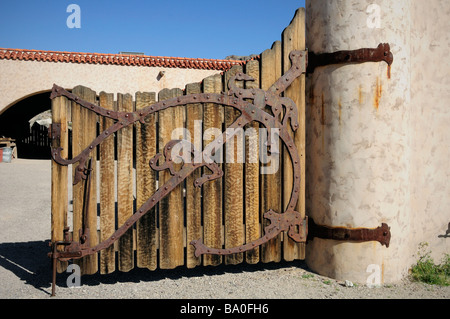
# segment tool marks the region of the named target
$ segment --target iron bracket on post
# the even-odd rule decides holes
[[[390,68],[394,59],[388,43],[380,43],[377,48],[365,48],[354,50],[336,51],[338,52],[317,54],[310,51],[308,53],[308,62],[307,73],[313,73],[317,67],[318,67],[336,64],[364,63],[365,62],[386,62]]]
[[[307,73],[312,74],[317,67],[332,65],[373,62],[386,62],[388,65],[388,76],[390,76],[390,68],[394,60],[393,54],[388,43],[381,43],[375,48],[365,48],[354,50],[346,50],[329,53],[318,54],[308,51],[308,62]],[[333,227],[329,226],[317,225],[311,217],[308,221],[308,241],[317,238],[359,242],[366,241],[378,241],[382,245],[389,246],[391,236],[390,227],[384,223],[379,227],[374,229],[360,228]]]
[[[328,239],[343,241],[365,242],[370,241],[376,241],[387,248],[389,247],[391,236],[390,227],[386,223],[382,223],[382,225],[376,228],[357,228],[335,227],[321,225],[317,225],[312,218],[309,218],[308,227],[308,241],[309,241],[315,238]]]

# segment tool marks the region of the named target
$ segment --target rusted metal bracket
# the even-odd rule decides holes
[[[58,139],[60,138],[61,134],[61,124],[59,123],[53,123],[49,125],[48,132],[48,137],[53,140]]]
[[[308,223],[308,242],[314,238],[328,239],[344,241],[364,242],[369,241],[377,241],[388,248],[390,243],[391,236],[390,227],[384,223],[379,227],[373,229],[365,228],[357,228],[335,227],[325,226],[321,225],[317,225],[312,218],[309,218]]]
[[[195,248],[195,256],[197,257],[203,254],[222,255],[226,255],[244,252],[252,249],[263,244],[276,237],[280,232],[287,231],[290,238],[297,242],[304,242],[308,232],[308,218],[302,219],[300,213],[293,211],[289,211],[282,214],[279,214],[271,210],[264,214],[264,218],[269,219],[271,222],[264,230],[265,235],[262,237],[256,240],[241,246],[232,248],[224,249],[213,248],[207,247],[199,240],[192,241],[191,243]]]
[[[87,226],[87,222],[89,219],[89,209],[91,185],[92,158],[90,158],[88,162],[88,168],[85,169],[85,175],[87,176],[84,189],[82,227],[79,231],[78,241],[69,239],[69,228],[65,227],[63,231],[63,241],[50,242],[51,252],[48,257],[52,258],[52,292],[51,296],[55,296],[56,276],[56,260],[67,261],[71,259],[76,259],[82,256],[84,251],[90,250],[90,242],[89,229]],[[58,246],[64,246],[64,250],[58,250]]]
[[[317,67],[336,64],[364,63],[365,62],[381,62],[383,61],[387,63],[390,68],[393,62],[393,55],[390,49],[390,45],[386,43],[380,43],[377,48],[366,48],[355,50],[340,51],[329,53],[316,54],[312,52],[308,52],[308,62],[307,73],[313,73]]]

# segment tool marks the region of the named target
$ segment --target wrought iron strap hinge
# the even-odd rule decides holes
[[[386,62],[390,66],[392,65],[394,57],[390,49],[390,45],[386,43],[380,43],[377,48],[365,48],[354,50],[336,51],[338,52],[317,54],[309,51],[308,54],[308,62],[307,73],[313,73],[317,67],[338,64],[362,63],[367,62]]]
[[[231,248],[225,248],[221,249],[208,247],[204,245],[200,239],[192,241],[190,244],[195,247],[195,256],[198,257],[204,254],[219,255],[227,255],[249,251],[269,241],[277,236],[283,231],[287,231],[288,236],[296,242],[306,242],[308,230],[308,218],[302,219],[300,213],[293,211],[288,211],[282,214],[275,213],[275,212],[271,210],[264,214],[265,218],[270,220],[271,222],[264,230],[264,236],[256,240],[240,246]]]
[[[317,225],[312,218],[309,218],[308,225],[308,241],[314,238],[328,239],[344,241],[366,242],[367,241],[377,241],[388,248],[390,243],[391,235],[390,228],[385,222],[379,227],[371,229],[369,228],[357,228],[335,227],[325,226],[321,225]]]

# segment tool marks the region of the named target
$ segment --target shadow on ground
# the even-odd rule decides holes
[[[83,275],[81,279],[83,285],[93,286],[101,284],[114,284],[120,282],[128,283],[133,282],[149,282],[170,279],[174,280],[185,277],[187,278],[219,275],[224,274],[250,272],[280,269],[291,267],[301,268],[309,271],[304,261],[283,262],[277,263],[260,263],[253,265],[245,263],[237,265],[200,266],[193,269],[189,269],[183,266],[170,270],[166,270],[158,269],[154,271],[137,267],[128,272],[124,272],[116,271],[110,274],[102,275],[98,273],[91,275]],[[0,267],[10,271],[27,285],[30,285],[46,294],[50,295],[51,279],[51,259],[46,255],[50,252],[49,241],[37,241],[17,243],[0,243]],[[70,273],[62,273],[57,275],[56,283],[56,287],[67,287],[67,279]]]

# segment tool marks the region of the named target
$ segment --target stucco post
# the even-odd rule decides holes
[[[306,260],[309,267],[320,274],[341,280],[375,284],[400,280],[406,273],[408,268],[410,215],[409,202],[409,114],[410,84],[410,0],[391,1],[385,0],[306,0],[306,40],[308,49],[316,53],[377,47],[379,43],[389,43],[395,58],[389,75],[386,62],[321,67],[307,77],[306,90],[307,97],[306,126],[307,133],[306,202],[307,214],[318,224],[333,226],[376,228],[384,222],[390,226],[392,234],[391,244],[388,249],[376,242],[355,243],[316,239],[307,244]]]

